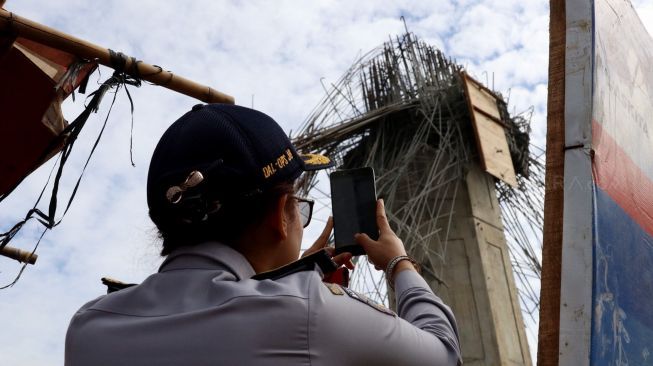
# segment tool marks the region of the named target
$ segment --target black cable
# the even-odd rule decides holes
[[[133,129],[133,115],[134,107],[132,99],[126,85],[141,86],[140,80],[131,76],[127,76],[124,72],[116,71],[112,76],[101,84],[99,88],[88,96],[91,100],[79,116],[63,130],[59,137],[65,136],[65,144],[60,153],[59,157],[52,170],[32,209],[30,209],[22,220],[16,224],[7,232],[0,234],[0,249],[4,248],[30,219],[35,219],[45,228],[35,245],[32,253],[35,252],[46,232],[59,225],[69,210],[77,192],[86,169],[99,143],[107,124],[120,87],[124,86],[129,99],[132,113],[132,131]],[[97,112],[105,93],[113,88],[117,88],[101,129],[93,145],[69,198],[64,211],[60,218],[56,221],[56,215],[58,204],[58,193],[60,180],[63,174],[64,168],[73,149],[74,144],[86,123],[91,113]],[[56,171],[47,214],[37,208],[49,183],[56,166]],[[13,281],[7,285],[0,287],[1,290],[13,286],[20,278],[25,268],[24,264]],[[43,156],[47,156],[61,139],[59,138],[45,150]],[[7,197],[8,193],[0,197],[0,201]],[[130,142],[130,155],[131,153],[131,140]],[[16,184],[9,193],[18,185]]]

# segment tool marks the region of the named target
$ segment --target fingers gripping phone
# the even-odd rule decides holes
[[[376,194],[374,170],[370,167],[355,169],[339,170],[330,174],[331,193],[335,240],[335,254],[349,252],[356,256],[365,254],[363,247],[357,244],[354,239],[355,233],[366,233],[372,240],[377,240],[379,235],[376,219]]]

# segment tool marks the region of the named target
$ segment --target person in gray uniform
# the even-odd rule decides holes
[[[333,163],[324,155],[300,155],[281,128],[272,118],[258,111],[238,106],[211,104],[197,106],[180,118],[164,133],[153,154],[148,174],[147,197],[150,215],[163,240],[162,255],[166,257],[159,270],[139,285],[125,286],[111,282],[114,291],[87,303],[72,318],[66,337],[65,362],[67,366],[90,365],[392,365],[456,365],[462,362],[455,319],[450,309],[429,288],[388,223],[382,200],[377,203],[377,219],[380,235],[377,241],[359,233],[355,239],[365,250],[371,263],[386,270],[386,277],[396,294],[396,313],[343,286],[323,281],[339,266],[352,266],[349,252],[332,257],[333,250],[326,246],[332,227],[330,219],[321,236],[299,260],[303,229],[310,223],[313,202],[296,195],[295,184],[302,172],[330,167]]]

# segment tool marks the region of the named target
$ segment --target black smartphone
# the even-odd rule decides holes
[[[376,220],[376,193],[374,172],[371,167],[336,171],[330,174],[331,195],[335,238],[335,253],[349,252],[356,256],[365,254],[364,249],[355,242],[354,235],[358,233],[366,233],[372,240],[377,240],[379,235]]]

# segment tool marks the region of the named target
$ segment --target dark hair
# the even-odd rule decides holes
[[[215,200],[211,198],[209,193],[199,194],[192,206],[188,205],[181,210],[162,210],[156,211],[150,210],[149,215],[159,231],[159,237],[163,240],[161,253],[162,257],[170,254],[175,248],[194,245],[204,241],[215,240],[231,246],[245,231],[261,223],[264,218],[273,208],[278,199],[285,194],[294,194],[294,182],[281,182],[259,193],[250,196],[222,202],[219,211],[212,213],[205,213],[211,211],[210,207]]]

